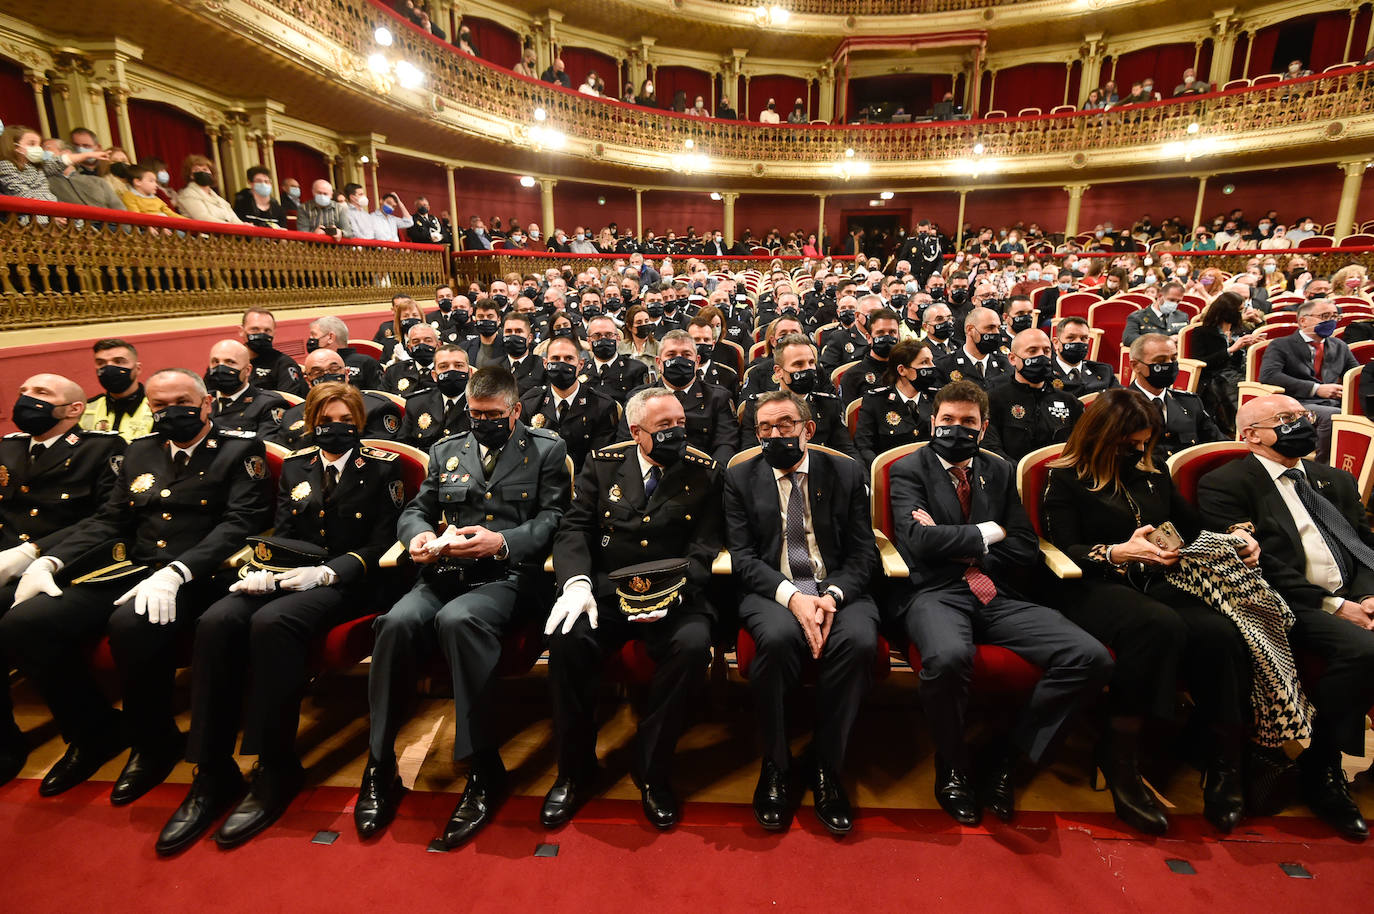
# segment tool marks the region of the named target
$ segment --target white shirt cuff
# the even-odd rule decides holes
[[[1316,399],[1317,396],[1317,392],[1321,385],[1320,382],[1315,382],[1312,387],[1311,396]]]
[[[1005,530],[999,525],[994,522],[989,521],[978,523],[976,526],[983,538],[984,544],[984,553],[988,552],[991,546],[1004,540],[1006,535]]]
[[[579,575],[571,578],[566,581],[563,587],[563,592],[566,593],[570,586],[571,586],[578,582],[582,582],[588,585],[588,589],[592,588],[592,582],[589,576],[585,575]]]
[[[1338,612],[1345,601],[1343,598],[1335,596],[1327,596],[1322,598],[1322,607],[1325,612],[1333,615]]]
[[[187,566],[182,562],[178,560],[172,562],[167,566],[176,570],[183,578],[185,583],[189,583],[193,579],[193,575]]]
[[[775,592],[775,601],[784,607],[788,607],[792,596],[798,592],[797,588],[790,580],[784,579],[778,586]]]

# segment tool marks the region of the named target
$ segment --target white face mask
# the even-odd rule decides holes
[[[30,163],[38,164],[44,160],[44,151],[41,146],[35,145],[25,147],[25,156]]]
[[[322,207],[327,207],[331,205],[332,201],[332,197],[328,194],[322,194],[324,193],[315,195],[313,199],[317,206]]]
[[[159,170],[156,174],[156,178],[159,184],[164,185],[168,184],[170,180],[170,176],[168,172],[164,170]]]
[[[365,195],[360,195],[357,199],[357,206],[363,209],[367,208],[369,204],[369,198]]]

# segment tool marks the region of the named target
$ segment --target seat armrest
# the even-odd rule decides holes
[[[712,562],[711,571],[713,575],[728,575],[732,574],[732,564],[730,555],[727,550],[722,549]]]
[[[1082,577],[1082,570],[1076,563],[1057,547],[1042,537],[1039,541],[1039,547],[1045,564],[1054,575],[1061,579],[1078,579]]]
[[[889,578],[909,578],[909,570],[898,551],[885,534],[875,529],[874,534],[879,552],[883,574]]]
[[[399,541],[397,541],[385,552],[379,561],[378,566],[382,568],[393,568],[398,566],[401,556],[406,554],[406,548],[404,544]]]

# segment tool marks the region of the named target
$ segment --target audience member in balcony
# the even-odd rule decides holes
[[[248,187],[241,189],[236,195],[234,203],[234,212],[244,223],[266,228],[286,229],[286,214],[281,204],[272,195],[272,177],[270,172],[265,166],[252,166],[247,171]]]
[[[1108,80],[1101,89],[1101,97],[1105,105],[1109,107],[1117,104],[1121,101],[1118,92],[1117,85],[1114,80]]]
[[[1301,241],[1319,234],[1319,227],[1310,216],[1304,216],[1294,221],[1293,225],[1285,234],[1294,247]]]
[[[804,106],[804,101],[800,98],[794,99],[794,105],[787,118],[788,124],[803,124],[807,123],[807,118]]]
[[[1287,226],[1279,224],[1273,227],[1271,235],[1263,240],[1258,247],[1263,250],[1281,250],[1295,247],[1296,243],[1288,235]]]
[[[700,117],[711,117],[710,111],[706,106],[704,98],[699,95],[695,97],[693,106],[686,113],[693,116]]]
[[[1333,296],[1354,297],[1362,299],[1367,303],[1371,301],[1368,292],[1368,277],[1366,268],[1358,264],[1351,264],[1342,268],[1331,276],[1330,284]]]
[[[679,113],[686,113],[688,106],[687,98],[685,90],[678,89],[675,93],[669,110]]]
[[[1103,98],[1101,89],[1094,88],[1090,90],[1087,97],[1082,105],[1082,110],[1086,111],[1105,110],[1109,104]]]
[[[74,165],[67,164],[59,171],[46,171],[49,187],[59,202],[75,205],[85,205],[120,210],[125,208],[121,199],[110,187],[108,183],[97,175],[88,174]],[[61,163],[63,155],[72,155],[72,148],[59,139],[50,139],[43,142],[43,150]]]
[[[650,79],[645,79],[641,84],[638,94],[634,97],[634,102],[640,106],[652,108],[659,108],[660,104],[656,96],[656,88],[654,82]]]
[[[110,147],[108,161],[99,163],[96,168],[96,173],[102,177],[114,192],[122,198],[124,192],[129,189],[129,171],[130,161],[126,152],[121,147]]]
[[[1290,80],[1313,76],[1313,71],[1305,67],[1302,61],[1295,59],[1288,64],[1286,71],[1283,75],[1284,80]]]
[[[737,113],[733,107],[731,107],[728,96],[722,95],[717,104],[715,118],[726,120],[734,120],[738,119]]]
[[[470,216],[469,227],[464,233],[464,250],[491,250],[493,237],[489,235],[483,220],[477,215]]]
[[[217,180],[212,162],[204,156],[194,154],[186,157],[183,166],[184,187],[178,192],[178,204],[184,216],[199,221],[233,224],[243,224],[242,220],[236,215],[231,205],[214,189]]]
[[[569,244],[570,251],[575,254],[593,254],[601,252],[597,242],[592,240],[587,229],[579,225]]]
[[[301,203],[302,191],[299,180],[289,177],[281,180],[281,188],[282,194],[280,201],[283,212],[288,218],[296,214]]]
[[[447,244],[442,222],[431,212],[427,198],[422,196],[416,198],[412,224],[406,230],[406,239],[414,243],[435,244]]]
[[[446,32],[437,24],[432,21],[428,11],[422,8],[417,8],[417,24],[441,41],[447,41]],[[467,40],[471,36],[464,30],[464,37],[460,49],[474,57],[480,57],[475,47]]]
[[[597,253],[606,254],[613,254],[617,252],[618,241],[613,231],[608,227],[603,227],[598,234],[595,243]]]
[[[570,240],[566,232],[560,228],[556,228],[548,240],[546,248],[549,252],[556,253],[571,253],[572,251]]]
[[[88,399],[85,412],[81,415],[80,426],[89,430],[117,432],[127,442],[152,432],[152,414],[146,400],[141,378],[142,366],[135,347],[121,338],[99,339],[93,346],[93,350],[97,381],[105,392]]]
[[[514,73],[532,79],[539,79],[539,73],[537,67],[537,54],[533,47],[527,46],[523,49],[521,58],[511,68]]]
[[[50,202],[59,202],[49,185],[48,174],[61,175],[64,164],[56,157],[45,155],[41,136],[32,129],[16,125],[9,125],[0,136],[0,191],[6,195]]]
[[[1173,92],[1173,97],[1200,94],[1210,91],[1210,85],[1204,81],[1199,81],[1196,77],[1196,69],[1189,67],[1183,71],[1182,80]]]
[[[556,57],[548,68],[547,67],[541,76],[542,81],[562,86],[568,89],[572,88],[570,77],[566,71],[561,57]]]
[[[598,76],[594,70],[588,72],[583,84],[578,87],[578,91],[582,94],[594,97],[601,97],[601,92],[597,89]]]
[[[760,113],[759,122],[766,124],[780,124],[780,117],[776,110],[776,104],[774,99],[770,97],[764,110]]]
[[[1184,244],[1183,249],[1187,251],[1213,251],[1217,249],[1217,244],[1209,226],[1200,225],[1195,228],[1192,238]]]
[[[351,231],[344,206],[336,202],[332,185],[326,180],[320,179],[313,182],[311,198],[300,203],[297,213],[297,230],[302,232],[326,235],[336,238],[349,237]]]
[[[620,100],[627,104],[634,104],[636,98],[633,86],[627,82],[624,86]]]
[[[156,193],[156,173],[146,165],[136,165],[130,167],[127,173],[130,177],[129,188],[122,193],[121,200],[124,208],[131,212],[166,216],[172,218],[186,218],[170,208]]]

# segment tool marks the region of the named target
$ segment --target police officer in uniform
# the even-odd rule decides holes
[[[877,455],[898,446],[929,439],[934,395],[943,382],[943,376],[934,365],[933,352],[927,341],[910,339],[899,342],[890,355],[888,370],[884,376],[885,385],[871,390],[863,397],[857,417],[855,445],[859,458],[866,466],[871,464]]]
[[[630,639],[641,639],[656,664],[647,704],[642,713],[632,762],[647,819],[658,828],[670,828],[679,818],[678,803],[669,785],[669,770],[676,741],[682,732],[688,690],[708,667],[714,611],[704,596],[722,539],[722,472],[711,457],[687,446],[686,417],[676,395],[662,388],[647,388],[631,398],[626,410],[633,443],[593,452],[576,480],[576,498],[554,540],[553,557],[560,594],[544,628],[549,637],[549,674],[558,747],[558,775],[543,804],[540,821],[548,829],[567,823],[592,790],[596,769],[595,694],[603,659]],[[610,573],[625,566],[686,557],[685,568],[676,581],[643,579],[617,587]],[[647,605],[626,602],[635,615],[623,611],[619,593],[665,596]]]
[[[1148,333],[1136,338],[1130,346],[1130,365],[1133,376],[1129,386],[1148,397],[1152,408],[1162,413],[1164,430],[1154,451],[1154,462],[1161,464],[1178,451],[1194,445],[1225,440],[1225,436],[1205,408],[1199,396],[1173,387],[1179,368],[1176,342],[1162,334]]]
[[[285,392],[304,397],[307,392],[307,386],[302,378],[298,364],[290,357],[274,348],[275,319],[271,312],[258,309],[250,309],[245,313],[240,331],[243,343],[252,351],[252,376],[249,382],[260,389]]]
[[[698,355],[698,374],[705,382],[724,388],[730,395],[732,400],[738,395],[739,377],[734,368],[714,360],[716,349],[714,329],[709,320],[698,317],[694,317],[689,324],[687,331],[692,338]]]
[[[85,780],[132,743],[133,750],[110,795],[115,805],[131,802],[162,781],[181,757],[181,739],[172,714],[177,644],[183,632],[229,585],[216,574],[223,562],[271,522],[271,491],[262,441],[216,429],[210,420],[211,400],[199,375],[183,369],[165,369],[151,376],[146,385],[156,433],[129,443],[112,495],[95,516],[64,531],[61,541],[27,568],[16,589],[16,606],[0,620],[0,640],[43,695],[69,747],[44,778],[39,789],[44,797],[58,794]],[[122,687],[123,715],[111,707],[87,666],[87,645],[107,631]],[[76,567],[102,552],[107,556],[85,582],[73,583]]]
[[[88,400],[80,421],[82,428],[99,431],[115,431],[128,441],[149,433],[152,425],[151,411],[148,407],[141,379],[141,367],[135,346],[121,339],[111,338],[96,341],[93,348],[97,380],[105,392]]]
[[[778,389],[774,374],[775,363],[773,349],[781,339],[789,335],[798,334],[804,335],[803,325],[799,319],[788,317],[775,319],[768,327],[765,337],[767,344],[765,348],[766,354],[762,354],[753,359],[746,368],[739,396],[740,402],[745,402],[751,395]],[[830,382],[830,373],[821,365],[818,370],[821,389],[832,390],[833,386]]]
[[[1012,343],[1011,362],[1015,370],[1013,375],[994,383],[989,391],[988,429],[984,442],[985,447],[1015,463],[1032,451],[1051,444],[1066,442],[1074,424],[1083,411],[1083,405],[1076,397],[1053,385],[1054,376],[1049,339],[1043,331],[1032,329],[1018,333]]]
[[[647,384],[648,367],[639,359],[617,351],[622,335],[613,318],[603,315],[589,320],[587,324],[588,340],[591,350],[584,362],[579,381],[606,393],[623,406],[633,391]]]
[[[992,383],[1012,373],[1013,369],[1002,349],[1004,341],[997,312],[987,308],[975,308],[969,311],[964,323],[965,337],[964,345],[954,354],[937,359],[936,366],[949,381],[968,379],[987,390]]]
[[[258,539],[251,559],[227,594],[209,607],[196,624],[192,667],[191,728],[185,758],[197,766],[188,795],[166,824],[155,845],[159,855],[171,855],[194,843],[232,804],[238,803],[214,835],[217,845],[230,848],[249,840],[281,816],[302,785],[304,774],[294,746],[313,643],[332,627],[367,611],[381,594],[378,561],[394,541],[395,522],[406,497],[397,455],[360,444],[364,408],[359,390],[340,380],[315,384],[303,405],[315,445],[292,454],[281,466],[273,537]],[[259,759],[247,791],[232,753],[241,715],[244,723],[243,753]]]
[[[451,673],[455,707],[454,761],[470,757],[468,784],[441,838],[450,847],[460,845],[489,822],[506,793],[506,772],[486,716],[490,703],[486,694],[501,654],[501,638],[548,604],[543,564],[571,496],[565,444],[550,431],[521,424],[517,386],[507,371],[492,367],[475,371],[466,391],[473,430],[440,440],[431,448],[428,477],[397,523],[398,537],[422,571],[414,587],[375,623],[376,639],[368,686],[371,715],[370,753],[354,815],[360,837],[377,834],[395,815],[400,789],[394,745],[423,660],[438,641]],[[444,518],[449,524],[442,538],[436,530]]]
[[[738,448],[739,431],[735,408],[727,390],[701,381],[697,374],[697,352],[690,336],[685,331],[675,330],[661,340],[657,361],[661,386],[673,392],[685,410],[687,440],[690,445],[710,455],[723,466]],[[631,436],[627,414],[621,418],[618,434],[619,440],[628,440]]]
[[[846,405],[883,384],[883,379],[890,363],[890,354],[899,340],[900,319],[896,312],[884,308],[870,312],[867,323],[873,338],[859,362],[844,373],[839,382],[840,400]]]
[[[402,409],[389,397],[375,391],[361,391],[365,413],[363,437],[393,440],[399,439],[402,426]],[[285,410],[277,429],[265,439],[295,451],[311,445],[312,428],[305,419],[306,407],[303,402]],[[327,349],[319,348],[308,354],[302,367],[304,376],[313,389],[318,384],[331,381],[352,383],[349,379],[348,370],[339,354]]]
[[[383,385],[381,366],[376,359],[348,346],[349,334],[347,325],[342,319],[332,316],[320,317],[310,324],[306,344],[307,355],[306,364],[302,364],[302,374],[308,385],[311,380],[306,369],[309,361],[309,354],[321,349],[333,350],[342,358],[347,368],[348,382],[363,390],[380,390]]]
[[[111,492],[127,442],[115,432],[82,430],[77,424],[86,404],[82,388],[63,376],[41,373],[23,381],[11,416],[20,430],[0,438],[0,617],[11,608],[15,594],[14,582],[40,554],[58,544],[62,530],[93,515]],[[27,745],[13,719],[7,680],[0,692],[0,785],[17,776],[27,755]],[[0,664],[7,679],[9,663]]]
[[[1078,397],[1119,386],[1113,368],[1106,363],[1087,359],[1092,339],[1087,320],[1080,317],[1065,317],[1056,324],[1054,343],[1055,356],[1054,360],[1055,378],[1052,385]]]
[[[438,288],[435,293],[436,309],[426,314],[425,319],[436,331],[442,343],[458,343],[473,339],[477,336],[471,325],[471,301],[464,295],[455,295],[451,287],[445,285]]]
[[[446,437],[468,431],[470,427],[465,390],[471,373],[467,350],[459,344],[443,344],[436,353],[433,370],[435,386],[414,394],[406,400],[405,416],[397,439],[426,451],[436,442]]]
[[[545,382],[543,361],[532,353],[534,342],[530,318],[524,313],[512,312],[503,319],[501,343],[507,356],[503,361],[504,366],[515,378],[522,396]]]
[[[837,305],[837,326],[822,334],[821,368],[829,373],[839,366],[863,359],[869,350],[871,329],[867,319],[873,309],[872,302],[866,311],[860,311],[857,297],[850,295],[841,297]]]
[[[493,298],[477,301],[474,307],[474,329],[478,335],[476,340],[469,342],[469,362],[475,369],[505,361],[506,357],[501,331],[502,308]]]
[[[575,340],[561,337],[550,340],[544,356],[546,386],[534,387],[522,397],[521,419],[533,428],[546,428],[555,432],[565,443],[576,470],[580,470],[589,451],[609,445],[615,440],[619,412],[615,402],[609,395],[579,382],[579,348]]]
[[[428,323],[413,324],[407,332],[404,351],[396,351],[393,360],[385,369],[382,389],[405,396],[409,396],[419,391],[428,389],[434,385],[431,369],[439,344],[438,334]]]
[[[816,426],[811,442],[838,450],[852,457],[858,456],[851,438],[837,394],[829,390],[821,389],[816,350],[807,337],[801,334],[793,334],[780,339],[775,347],[774,380],[778,387],[805,401]],[[740,450],[748,449],[759,444],[755,428],[755,414],[757,401],[761,393],[752,394],[744,401],[740,416]]]
[[[265,439],[271,437],[277,430],[288,405],[282,397],[273,391],[260,389],[252,384],[250,379],[253,372],[250,349],[235,340],[222,340],[214,345],[210,351],[209,368],[204,378],[207,389],[213,394],[212,419],[218,429],[251,434]]]

